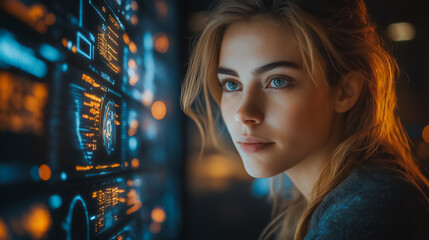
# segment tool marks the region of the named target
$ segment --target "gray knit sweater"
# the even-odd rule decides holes
[[[330,193],[327,195],[315,211],[310,221],[309,230],[304,240],[335,240],[342,239],[346,240],[381,239],[414,239],[429,240],[429,204],[424,201],[421,194],[410,184],[398,178],[393,171],[380,167],[359,167],[352,172],[347,178]]]

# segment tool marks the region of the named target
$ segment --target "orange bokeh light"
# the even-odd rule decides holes
[[[167,52],[169,48],[169,41],[167,35],[163,33],[158,33],[160,34],[155,35],[156,40],[155,41],[155,48],[158,52],[163,53]]]
[[[45,18],[45,23],[48,25],[52,25],[54,24],[56,20],[56,16],[52,13],[50,13],[46,15]]]
[[[150,224],[149,228],[151,232],[155,234],[160,232],[161,230],[161,225],[158,223],[154,222]]]
[[[161,101],[156,101],[152,106],[151,110],[152,114],[155,119],[160,120],[164,118],[166,114],[166,108],[165,104]]]
[[[135,135],[137,133],[138,121],[135,119],[130,125],[130,127],[128,131],[128,135],[131,136]]]
[[[44,164],[39,167],[39,175],[42,180],[46,181],[50,179],[51,175],[51,169],[45,164]]]
[[[22,220],[24,228],[26,229],[30,236],[34,239],[41,239],[47,232],[50,228],[52,224],[52,221],[51,216],[48,209],[45,205],[41,204],[34,204],[29,210],[29,211]]]
[[[132,86],[133,86],[137,83],[139,79],[139,75],[137,74],[133,75],[129,80],[129,84]]]
[[[130,179],[127,180],[127,185],[131,187],[132,186],[134,186],[134,181]]]
[[[134,14],[131,18],[131,22],[134,26],[135,25],[138,23],[138,17],[135,15]]]
[[[0,239],[3,240],[10,239],[9,237],[9,233],[8,229],[6,225],[2,219],[0,219]]]
[[[132,40],[129,44],[129,48],[132,53],[136,53],[137,52],[137,48],[134,42]]]
[[[124,43],[128,45],[130,41],[129,36],[125,33],[124,32],[123,37]]]
[[[134,11],[138,10],[138,6],[137,2],[133,1],[131,4],[131,7]]]
[[[132,68],[136,68],[137,66],[136,61],[133,59],[129,59],[128,64],[129,67]]]
[[[152,213],[151,215],[154,222],[163,223],[161,222],[165,221],[166,215],[163,209],[162,209],[158,207],[158,208],[153,209]]]
[[[45,13],[45,9],[44,5],[38,4],[36,5],[32,5],[32,6],[27,13],[32,17],[35,18],[40,18]]]
[[[62,43],[64,47],[67,47],[68,43],[67,39],[66,38],[62,38]]]
[[[142,103],[146,106],[150,106],[152,103],[153,99],[153,95],[151,91],[149,90],[145,90],[142,97]]]
[[[137,169],[139,166],[139,160],[136,158],[134,158],[133,160],[132,158],[131,165],[133,169]]]

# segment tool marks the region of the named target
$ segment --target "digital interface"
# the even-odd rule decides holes
[[[176,2],[168,0],[75,0],[59,1],[37,0],[1,0],[0,5],[0,153],[0,240],[19,239],[65,239],[69,240],[102,239],[120,240],[143,239],[177,239],[180,234],[182,221],[182,147],[181,118],[178,98],[180,81]]]

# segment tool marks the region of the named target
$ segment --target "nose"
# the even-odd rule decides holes
[[[243,98],[240,105],[234,115],[235,122],[236,121],[244,125],[249,126],[259,125],[263,120],[264,116],[263,112],[261,108],[262,100],[255,94],[247,94],[247,96],[243,96]]]

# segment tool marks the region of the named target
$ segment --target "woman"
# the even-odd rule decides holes
[[[223,120],[248,173],[255,178],[282,177],[284,172],[291,180],[299,195],[292,199],[282,198],[278,191],[271,190],[274,218],[259,238],[267,239],[274,234],[279,239],[429,239],[429,182],[422,173],[410,149],[410,141],[398,117],[395,87],[398,71],[396,62],[383,47],[382,41],[375,31],[375,26],[370,22],[363,0],[233,0],[222,2],[214,12],[195,45],[182,89],[181,106],[185,113],[195,121],[203,137],[203,149],[207,135],[219,149],[225,149],[217,135],[215,111],[219,109]]]

